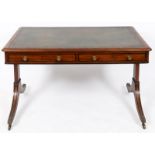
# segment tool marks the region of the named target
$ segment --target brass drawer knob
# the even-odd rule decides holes
[[[127,55],[127,59],[130,61],[133,59],[131,55]]]
[[[61,56],[57,56],[56,59],[58,62],[61,61]]]
[[[29,61],[28,60],[27,56],[23,56],[22,60],[25,62]]]
[[[94,56],[92,56],[92,60],[95,61],[97,60],[97,58],[94,54]]]

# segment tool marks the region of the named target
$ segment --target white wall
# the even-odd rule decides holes
[[[154,34],[155,20],[153,17],[153,1],[133,1],[135,0],[125,1],[121,0],[115,1],[110,0],[108,1],[99,0],[93,1],[79,1],[72,0],[62,1],[63,0],[51,1],[47,0],[41,1],[30,0],[24,1],[19,0],[13,1],[4,0],[6,1],[1,2],[0,11],[0,35],[1,33],[0,42],[0,48],[2,48],[18,27],[23,26],[109,26],[131,25],[136,28],[154,50]],[[66,78],[74,79],[74,74],[78,77],[77,80],[80,86],[83,74],[87,71],[89,76],[93,76],[93,74],[101,74],[95,71],[98,70],[107,76],[107,78],[111,78],[110,82],[114,87],[116,82],[119,89],[122,86],[131,79],[132,71],[132,65],[112,65],[94,66],[90,67],[86,65],[72,67],[72,65],[64,66],[29,66],[22,66],[21,75],[22,78],[28,85],[27,93],[30,94],[24,98],[28,102],[26,98],[30,99],[33,98],[34,89],[41,91],[38,85],[43,85],[43,78],[48,78],[49,70],[51,71],[51,76],[55,76],[59,79],[59,76],[66,76]],[[142,89],[144,109],[149,109],[145,114],[149,117],[148,121],[149,123],[148,127],[150,131],[154,131],[155,125],[153,118],[152,108],[148,108],[154,103],[153,82],[155,75],[152,71],[154,67],[154,52],[152,51],[150,55],[150,64],[142,65],[141,70],[141,82]],[[0,89],[1,93],[0,94],[2,102],[0,104],[2,104],[0,111],[2,115],[1,120],[3,125],[0,130],[6,130],[6,119],[8,115],[10,107],[12,94],[13,68],[11,65],[4,65],[4,56],[1,51],[0,56],[1,75],[0,79],[1,85]],[[133,131],[134,129],[126,121],[126,129],[125,130],[121,127],[115,126],[112,121],[106,122],[114,125],[112,130],[121,131]],[[50,92],[56,89],[49,88],[45,97],[40,91],[40,96],[42,96],[42,100],[37,101],[37,100],[32,101],[32,105],[39,102],[41,103],[46,99],[51,98]],[[97,126],[95,129],[86,127],[87,128],[79,128],[80,131],[87,130],[91,130],[95,131],[99,130],[104,131],[111,131],[111,129],[102,127],[100,129]],[[85,85],[86,91],[82,92],[86,95],[81,96],[82,100],[88,100],[89,104],[89,88]],[[92,99],[96,102],[97,98],[101,98],[101,103],[106,99],[102,99],[103,96],[96,96],[94,95]],[[17,128],[15,127],[17,131],[20,130],[20,125],[25,120],[22,118],[20,123],[17,123]],[[120,80],[112,78],[112,76],[119,72]],[[98,92],[102,94],[107,93],[105,88],[104,84],[102,89]],[[68,90],[68,94],[75,88],[73,83],[69,83],[73,88]],[[72,98],[77,98],[76,94],[80,94],[77,89],[76,93],[72,94]],[[136,123],[131,121],[135,126],[135,131],[142,129],[137,128]],[[23,132],[28,128],[33,130],[29,124],[26,129],[25,126]],[[120,101],[118,103],[126,104],[120,97]],[[23,104],[21,99],[20,107],[24,109]],[[42,126],[41,132],[47,129]],[[128,102],[133,98],[129,95]],[[18,117],[18,111],[15,120],[15,124]],[[30,75],[35,72],[36,77]],[[67,87],[62,88],[62,90],[66,91]],[[114,95],[111,91],[108,96]],[[38,84],[35,80],[37,76],[38,80]],[[56,103],[55,102],[53,97],[52,103]],[[70,102],[69,97],[66,103]],[[59,91],[54,95],[59,95]],[[108,98],[107,98],[107,102],[111,102]],[[25,111],[29,111],[29,107],[25,110]],[[33,86],[34,82],[37,86]],[[123,92],[127,90],[119,90]],[[61,95],[65,95],[63,91]],[[88,86],[93,82],[88,83]],[[92,90],[95,89],[92,85]],[[70,72],[71,75],[67,77]],[[23,114],[22,117],[27,116]],[[96,89],[100,89],[97,86]],[[135,107],[133,106],[133,112]],[[63,131],[63,127],[61,127]]]
[[[17,113],[15,119],[13,128],[11,132],[96,132],[144,132],[140,126],[140,122],[135,108],[133,96],[126,93],[125,83],[131,81],[132,69],[132,65],[106,65],[100,66],[96,65],[92,66],[83,65],[79,66],[39,66],[21,66],[21,79],[29,85],[25,94],[21,96]],[[152,48],[153,50],[150,54],[150,63],[145,65],[141,65],[141,86],[142,102],[147,120],[147,128],[146,132],[155,132],[155,81],[154,83],[155,75],[154,69],[155,67],[155,55],[154,51],[155,47],[155,17],[154,0],[68,0],[0,0],[0,48],[2,49],[5,44],[19,26],[110,26],[131,25],[136,28]],[[7,132],[7,119],[11,105],[12,95],[13,69],[12,65],[4,65],[4,56],[2,52],[0,54],[0,132]],[[117,75],[118,78],[113,78]]]

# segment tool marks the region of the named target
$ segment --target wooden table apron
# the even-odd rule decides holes
[[[140,44],[139,48],[132,47],[133,42],[130,47],[110,47],[110,42],[108,47],[91,47],[84,48],[80,46],[84,45],[81,42],[76,44],[78,44],[77,48],[73,47],[66,47],[62,48],[61,45],[66,46],[66,43],[62,42],[60,45],[61,48],[57,47],[58,48],[45,48],[44,45],[48,46],[47,42],[44,43],[42,49],[41,47],[37,48],[37,47],[32,48],[33,43],[29,42],[25,38],[23,39],[19,34],[20,31],[25,29],[25,32],[27,29],[31,30],[35,30],[38,28],[20,28],[15,34],[9,42],[4,48],[3,51],[5,51],[5,64],[14,64],[14,85],[12,105],[10,113],[8,120],[8,129],[10,130],[14,119],[18,104],[18,101],[20,93],[23,93],[26,87],[26,84],[21,84],[21,80],[19,68],[20,64],[55,64],[53,65],[60,64],[118,64],[134,64],[132,83],[130,84],[128,83],[126,84],[128,92],[132,92],[134,94],[135,102],[138,114],[140,119],[142,123],[142,126],[145,130],[146,126],[146,121],[141,103],[140,94],[140,84],[139,79],[140,63],[149,63],[149,52],[151,49],[135,30],[131,32],[137,35],[133,37],[137,36],[137,44]],[[65,33],[67,29],[68,33],[70,29],[71,29],[73,33],[77,31],[89,34],[88,31],[91,32],[91,28],[84,28],[79,31],[80,28],[75,28],[75,30],[72,28],[64,29],[59,28],[54,31],[52,27],[50,32],[53,30],[52,36],[56,31],[61,34]],[[98,34],[98,29],[92,28],[92,31],[95,33],[91,35]],[[40,32],[43,34],[48,28],[40,28]],[[73,38],[67,38],[67,40],[77,38],[73,34]],[[133,29],[132,27],[128,27],[125,29]],[[27,42],[27,48],[23,41]],[[121,32],[121,27],[119,27],[119,31]],[[102,28],[103,31],[107,28]],[[92,36],[89,36],[90,40]],[[96,37],[95,39],[101,39]],[[87,45],[90,42],[86,42]],[[16,45],[18,47],[12,47]],[[33,38],[36,36],[34,34]],[[18,42],[18,37],[20,39]],[[34,41],[34,46],[36,43]],[[115,28],[113,31],[115,32]],[[25,33],[23,36],[27,34]],[[45,41],[46,39],[44,35]],[[112,35],[109,36],[112,37]],[[21,41],[19,45],[18,44]],[[108,32],[107,35],[108,37]],[[126,43],[122,44],[123,45]]]

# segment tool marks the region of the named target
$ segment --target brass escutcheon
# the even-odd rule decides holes
[[[127,58],[130,62],[132,60],[132,56],[131,55],[127,55]]]
[[[57,56],[56,59],[57,61],[61,61],[61,56]]]
[[[94,54],[92,57],[93,62],[94,61],[98,60],[97,59],[97,58]]]
[[[25,62],[29,61],[28,60],[27,56],[23,56],[22,60]]]

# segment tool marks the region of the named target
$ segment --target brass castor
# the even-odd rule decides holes
[[[143,129],[146,129],[146,125],[147,124],[143,123],[142,124]]]
[[[8,128],[8,130],[11,130],[11,126],[12,127],[9,123]]]

